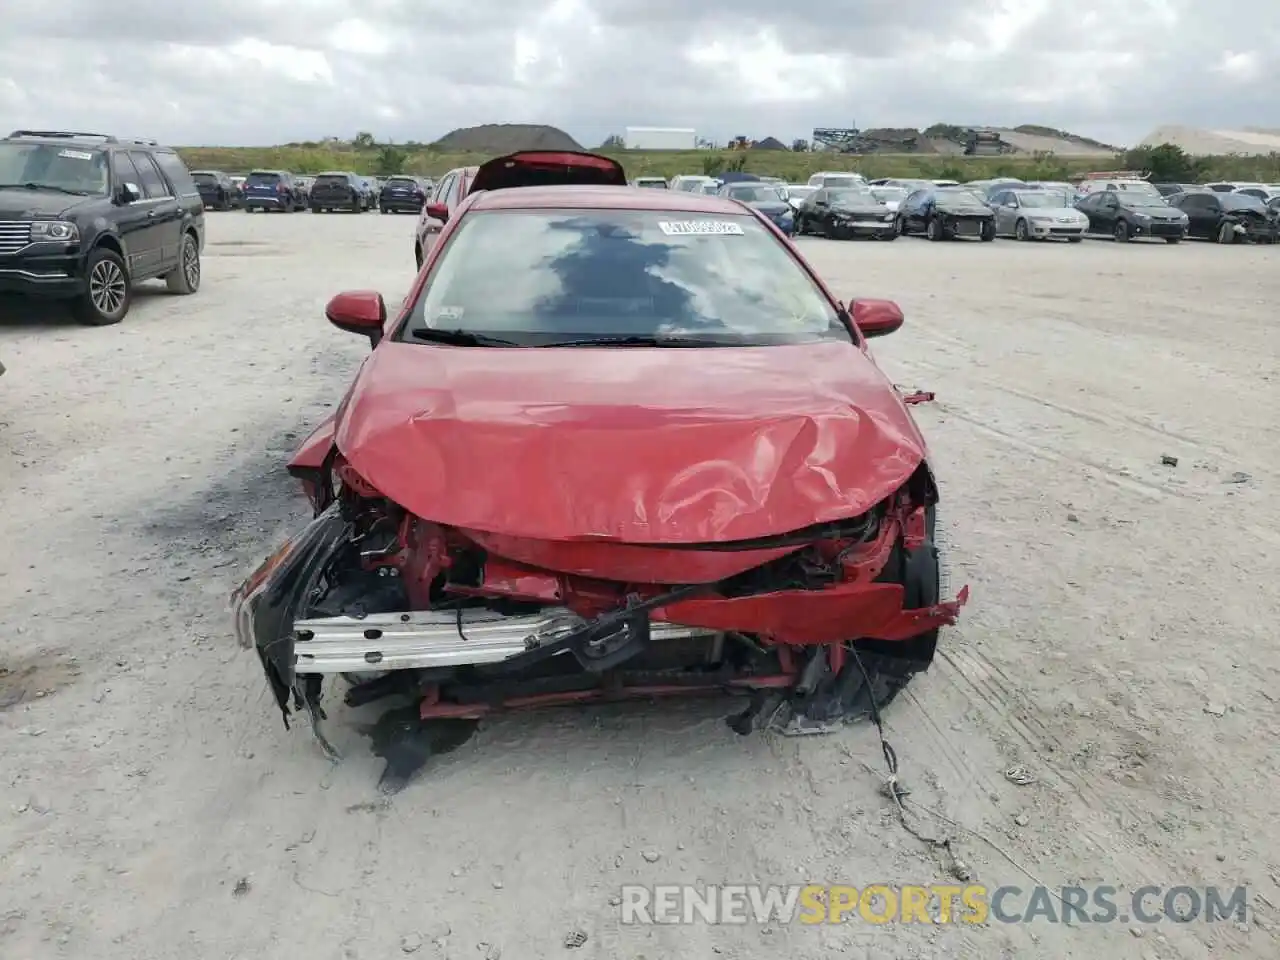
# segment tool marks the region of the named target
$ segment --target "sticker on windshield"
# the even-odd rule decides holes
[[[57,155],[61,158],[89,161],[93,159],[93,154],[88,152],[69,150],[63,150]]]
[[[457,321],[461,320],[464,314],[464,308],[460,306],[442,306],[434,313],[434,319],[440,321]]]
[[[660,221],[658,225],[664,234],[669,236],[712,235],[720,236],[729,235],[745,235],[741,225],[733,222],[708,221]]]

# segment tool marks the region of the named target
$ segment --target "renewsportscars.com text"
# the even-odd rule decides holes
[[[1142,886],[1130,891],[1109,885],[1049,887],[987,886],[981,884],[873,885],[862,887],[810,884],[790,885],[624,886],[621,891],[621,922],[625,924],[690,924],[797,923],[805,925],[857,922],[869,923],[968,924],[1008,923],[1141,924],[1240,921],[1247,919],[1247,887]]]

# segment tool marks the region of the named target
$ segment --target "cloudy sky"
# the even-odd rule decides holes
[[[113,5],[91,0],[9,1],[0,32],[0,127],[42,126],[154,136],[175,144],[261,144],[372,132],[381,139],[432,141],[453,128],[487,122],[537,122],[558,125],[589,147],[628,126],[693,126],[703,137],[807,137],[813,126],[924,126],[934,122],[1001,125],[1040,123],[1127,145],[1166,122],[1206,127],[1280,126],[1280,2],[1273,0],[788,0],[284,0],[135,0]]]

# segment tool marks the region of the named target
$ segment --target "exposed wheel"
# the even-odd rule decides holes
[[[1224,222],[1220,227],[1217,236],[1217,242],[1221,244],[1230,244],[1235,242],[1235,232],[1230,224]]]
[[[894,225],[894,233],[898,236],[904,236],[907,232],[905,217],[899,216],[895,218]]]
[[[1130,230],[1127,222],[1123,220],[1118,220],[1113,229],[1113,237],[1116,242],[1128,242],[1131,238]]]
[[[929,219],[926,229],[926,236],[931,241],[940,241],[944,239],[945,232],[939,218],[935,216]]]
[[[312,204],[310,208],[311,213],[316,214],[321,213],[321,208],[317,205]]]
[[[421,271],[423,265],[424,259],[422,248],[419,246],[415,246],[415,258],[418,270]]]
[[[1019,219],[1015,226],[1015,239],[1024,242],[1029,240],[1029,234],[1027,225],[1025,220]]]
[[[363,212],[363,207],[361,201],[357,199],[353,199],[350,206],[350,212],[355,213],[359,213]]]
[[[199,247],[195,236],[188,232],[183,236],[178,267],[164,277],[168,290],[173,293],[183,295],[191,295],[199,290],[201,278],[201,268]]]
[[[86,262],[86,290],[71,303],[72,315],[81,323],[94,326],[103,326],[118,323],[124,318],[130,307],[132,291],[126,265],[122,257],[114,251],[103,247],[92,250]]]
[[[994,220],[983,223],[980,229],[980,240],[983,242],[993,242],[996,238],[996,232]]]
[[[1180,237],[1169,237],[1164,239],[1166,239],[1166,243],[1171,244],[1176,244],[1180,243],[1181,239]]]
[[[897,239],[898,235],[895,231],[886,231],[877,235],[877,239],[887,242],[893,241]]]

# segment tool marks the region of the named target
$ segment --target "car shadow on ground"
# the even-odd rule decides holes
[[[65,301],[22,296],[14,294],[0,294],[0,332],[11,330],[24,330],[43,327],[74,327],[80,325],[73,317]],[[157,302],[174,297],[163,284],[141,284],[133,290],[133,298],[129,313],[121,323],[127,324],[158,309]]]

